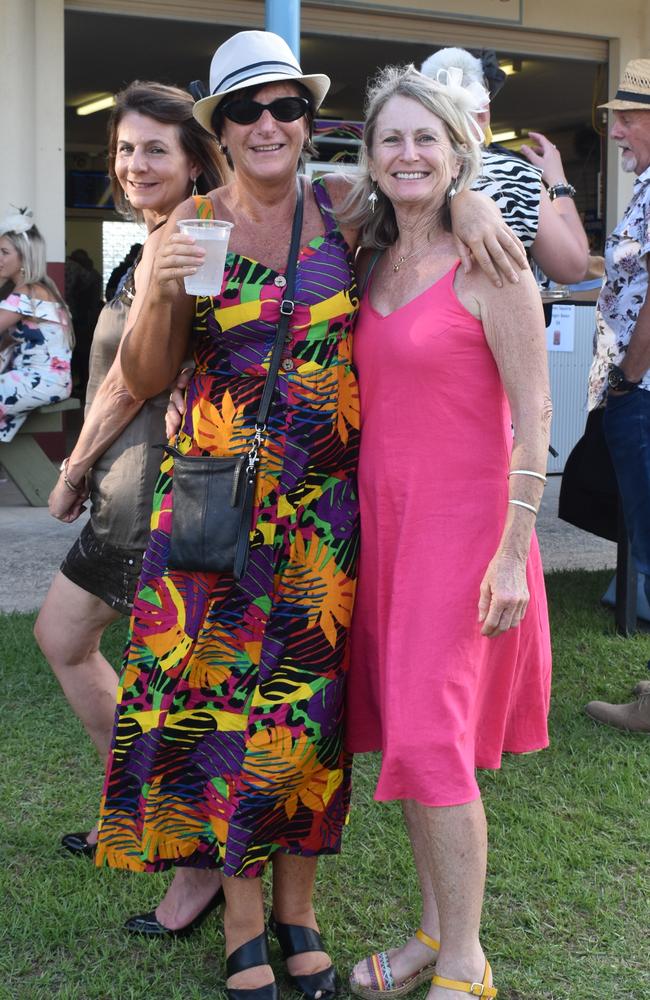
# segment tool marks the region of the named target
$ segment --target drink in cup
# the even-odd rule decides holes
[[[188,219],[177,221],[180,231],[193,237],[197,245],[205,249],[205,256],[202,264],[195,273],[184,278],[185,292],[192,295],[213,296],[220,293],[230,232],[234,223],[211,219]]]

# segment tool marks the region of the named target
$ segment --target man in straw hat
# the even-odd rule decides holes
[[[648,295],[650,256],[650,62],[649,58],[632,60],[628,64],[615,98],[602,106],[613,111],[610,135],[621,151],[621,169],[636,175],[632,198],[620,222],[608,238],[605,252],[606,276],[596,309],[596,351],[589,378],[589,409],[605,404],[604,431],[615,469],[633,555],[639,571],[645,575],[646,594],[650,600],[650,299]],[[650,682],[642,682],[634,689],[638,699],[623,706],[591,701],[586,707],[587,714],[598,721],[621,729],[650,733]]]

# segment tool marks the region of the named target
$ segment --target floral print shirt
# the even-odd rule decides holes
[[[605,250],[605,279],[596,308],[595,354],[589,376],[588,405],[590,410],[601,404],[606,394],[609,364],[620,364],[635,328],[639,313],[648,293],[647,255],[650,250],[650,166],[635,181],[632,198],[620,222],[607,239]],[[650,390],[650,369],[641,380],[641,389]]]
[[[11,441],[29,415],[30,410],[68,398],[72,390],[71,367],[71,348],[67,316],[57,302],[31,297],[26,294],[14,292],[0,302],[0,309],[16,314],[15,325],[9,329],[14,345],[9,368],[0,375],[0,444]]]

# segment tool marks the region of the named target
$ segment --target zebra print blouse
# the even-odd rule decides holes
[[[521,240],[526,248],[530,248],[536,237],[538,228],[541,186],[541,171],[524,159],[514,155],[509,151],[497,146],[482,149],[482,172],[472,185],[472,189],[486,194],[496,202],[506,222]]]

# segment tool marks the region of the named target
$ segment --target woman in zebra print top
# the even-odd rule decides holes
[[[489,195],[499,207],[505,221],[521,240],[532,258],[549,278],[559,283],[576,283],[584,279],[587,270],[589,249],[587,237],[573,200],[574,191],[567,182],[560,153],[554,145],[540,133],[529,132],[535,146],[521,146],[525,159],[498,145],[483,145],[482,150],[482,172],[473,184],[473,189]],[[476,82],[487,86],[492,98],[497,91],[485,77],[482,60],[465,50],[456,48],[444,48],[433,54],[422,64],[421,71],[432,78],[455,67],[462,70],[462,83],[464,87]],[[489,139],[490,105],[475,116]]]

